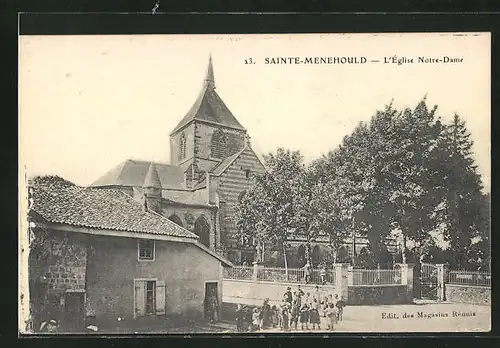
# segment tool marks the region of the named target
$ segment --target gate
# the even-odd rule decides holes
[[[420,274],[420,289],[421,293],[419,298],[429,300],[440,300],[439,291],[441,286],[441,282],[439,280],[439,270],[437,265],[426,263],[421,263]]]

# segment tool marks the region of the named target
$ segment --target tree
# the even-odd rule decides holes
[[[432,110],[428,109],[424,98],[413,110],[408,108],[403,111],[396,110],[391,103],[382,110],[377,111],[368,124],[359,124],[350,135],[345,137],[340,147],[322,159],[327,162],[318,167],[322,170],[330,170],[335,174],[328,176],[328,180],[337,192],[336,196],[343,201],[342,214],[350,223],[353,238],[355,231],[364,233],[370,242],[371,252],[381,260],[387,257],[386,241],[390,232],[395,229],[400,229],[403,237],[403,250],[407,250],[407,239],[418,249],[423,249],[430,239],[429,233],[435,226],[435,211],[440,201],[440,188],[444,185],[439,182],[437,160],[437,143],[442,130],[441,121],[435,117],[436,105]]]
[[[391,166],[385,174],[388,179],[391,194],[389,200],[394,208],[393,220],[401,230],[403,234],[403,252],[407,251],[407,239],[411,240],[417,253],[421,253],[430,239],[429,232],[435,228],[434,212],[440,201],[439,190],[441,184],[437,182],[439,171],[436,165],[438,140],[442,129],[440,120],[435,117],[437,106],[434,106],[432,110],[428,109],[424,98],[413,111],[408,109],[398,115],[395,121],[395,131],[393,135],[393,155],[389,162]]]
[[[472,241],[477,237],[484,241],[489,229],[489,215],[484,215],[488,210],[488,204],[489,196],[485,197],[482,192],[481,178],[477,172],[477,167],[473,158],[472,148],[473,144],[465,122],[455,113],[453,121],[445,126],[442,132],[439,145],[439,176],[443,178],[442,193],[442,208],[439,212],[439,218],[445,227],[445,239],[449,241],[455,255],[453,259],[454,266],[460,268],[468,267],[471,252],[477,253],[480,244],[473,247]]]
[[[261,175],[255,176],[255,184],[246,194],[236,207],[236,215],[237,237],[249,240],[254,240],[258,243],[269,242],[279,246],[283,251],[285,267],[287,269],[287,258],[286,249],[290,235],[296,229],[298,219],[295,215],[294,206],[298,202],[295,196],[300,190],[300,181],[304,172],[303,158],[299,151],[292,151],[278,148],[276,154],[270,153],[264,157],[266,171]]]

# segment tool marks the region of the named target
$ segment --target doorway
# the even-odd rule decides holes
[[[215,322],[218,321],[220,310],[218,292],[218,282],[207,282],[205,284],[204,317],[209,320],[211,320]]]
[[[85,313],[84,309],[85,293],[83,292],[66,292],[65,295],[64,307],[65,311],[64,320],[64,328],[69,332],[83,332],[85,324]]]

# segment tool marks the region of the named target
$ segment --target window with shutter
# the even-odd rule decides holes
[[[166,286],[164,281],[157,281],[156,284],[156,315],[164,315],[166,312]]]
[[[135,280],[134,283],[135,305],[135,315],[136,317],[145,315],[145,286],[146,282],[141,280]]]

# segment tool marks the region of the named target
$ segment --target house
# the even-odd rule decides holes
[[[114,326],[118,317],[129,321],[149,317],[175,315],[198,317],[206,316],[204,304],[207,297],[213,295],[222,304],[222,269],[232,265],[229,261],[200,242],[198,236],[150,209],[155,201],[147,196],[141,202],[118,190],[79,187],[58,177],[39,177],[31,181],[29,188],[32,205],[29,212],[30,230],[30,252],[29,269],[31,305],[35,321],[35,327],[49,316],[57,318],[65,331],[82,331],[85,317],[92,316],[103,326]]]

